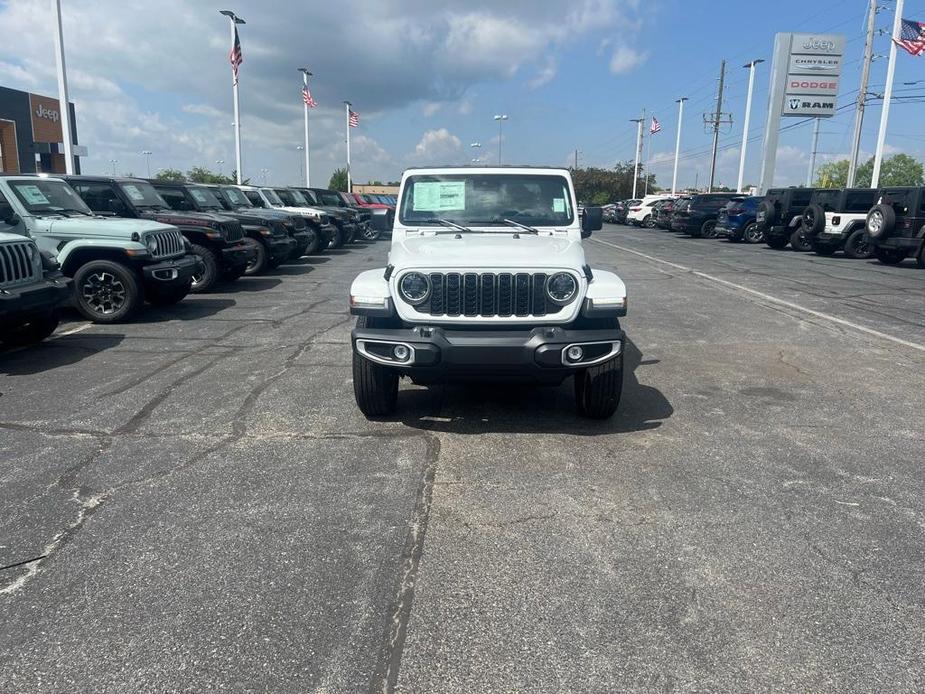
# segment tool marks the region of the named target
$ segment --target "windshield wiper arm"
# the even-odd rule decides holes
[[[502,221],[510,226],[514,226],[538,235],[540,233],[538,229],[522,223],[509,219],[503,219]]]
[[[448,220],[440,218],[434,218],[434,220],[442,225],[456,230],[470,233],[474,233],[472,229],[469,228]]]

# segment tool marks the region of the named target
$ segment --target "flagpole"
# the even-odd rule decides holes
[[[635,148],[635,157],[633,183],[632,194],[632,199],[636,199],[640,160],[642,145],[644,115],[644,110],[643,113],[643,117],[639,119],[631,119],[631,122],[637,123],[637,138]]]
[[[679,105],[678,122],[676,140],[676,145],[673,172],[672,185],[672,194],[676,194],[679,155],[681,139],[681,132],[683,115],[684,103],[689,98],[685,97],[682,97],[676,101]]]
[[[350,147],[350,114],[351,106],[350,102],[345,101],[346,117],[346,127],[347,131],[346,135],[347,137],[346,141],[347,149],[347,192],[352,192],[352,183]]]
[[[65,165],[65,173],[72,175],[75,169],[74,164],[71,123],[63,37],[61,6],[60,0],[54,0],[56,41],[55,46],[59,95],[59,107],[62,129],[62,137]]]
[[[303,92],[304,128],[304,136],[305,142],[304,146],[305,158],[305,183],[306,187],[311,187],[310,178],[310,153],[309,130],[309,107]],[[304,89],[308,90],[308,78],[313,74],[305,68],[298,68],[302,74]]]
[[[897,55],[897,42],[901,36],[901,23],[904,0],[896,0],[895,12],[885,89],[876,150],[870,188],[878,188],[887,128],[895,71],[895,66]]]
[[[235,139],[236,171],[236,183],[240,185],[242,182],[242,157],[241,134],[241,127],[239,103],[238,82],[233,68],[232,74],[233,86],[234,135]],[[235,45],[236,31],[236,25],[247,23],[243,19],[237,16],[233,11],[227,10],[220,10],[220,13],[228,17],[230,24],[230,32],[232,47]]]

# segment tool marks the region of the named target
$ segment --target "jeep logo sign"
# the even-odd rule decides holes
[[[60,113],[56,110],[49,109],[42,105],[40,105],[36,108],[35,113],[36,117],[46,119],[54,122],[58,122]]]

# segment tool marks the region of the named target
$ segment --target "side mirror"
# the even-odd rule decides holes
[[[601,207],[585,207],[581,216],[581,224],[582,238],[586,238],[590,236],[593,231],[601,230],[603,225],[603,211]]]
[[[21,219],[16,213],[10,205],[0,206],[0,221],[12,227],[16,226],[20,223]]]

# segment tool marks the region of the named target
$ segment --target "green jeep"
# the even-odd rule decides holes
[[[193,275],[199,268],[199,259],[188,254],[183,238],[175,227],[147,220],[121,219],[96,216],[66,182],[60,179],[30,176],[0,176],[0,232],[8,232],[33,238],[40,249],[53,255],[59,264],[63,274],[74,279],[74,305],[89,320],[100,323],[112,323],[128,319],[147,301],[153,304],[168,305],[182,300],[189,291]]]
[[[52,334],[59,322],[58,307],[70,298],[72,282],[61,274],[55,261],[47,254],[40,253],[34,241],[19,235],[0,232],[0,342],[9,345],[21,345],[39,342]]]

